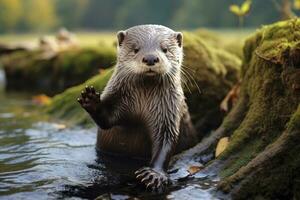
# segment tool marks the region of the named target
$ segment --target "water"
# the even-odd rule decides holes
[[[181,167],[171,174],[172,179],[175,183],[163,194],[155,194],[145,191],[135,180],[132,176],[132,169],[137,167],[142,163],[136,162],[131,162],[126,158],[108,158],[95,151],[96,129],[84,129],[80,127],[64,127],[64,125],[47,122],[47,118],[37,112],[39,108],[32,104],[29,98],[23,95],[0,95],[0,199],[96,199],[134,199],[132,198],[142,199],[223,199],[213,191],[218,179],[214,180],[214,176],[200,175],[189,177],[184,167]],[[180,161],[176,164],[180,165]],[[176,165],[172,168],[176,169]]]

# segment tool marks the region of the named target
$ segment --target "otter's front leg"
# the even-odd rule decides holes
[[[146,187],[154,191],[162,192],[170,182],[168,174],[166,172],[171,157],[174,151],[175,145],[177,144],[178,136],[178,130],[166,128],[161,130],[157,136],[156,141],[153,142],[153,152],[151,161],[149,167],[144,167],[140,169],[135,172],[136,178],[140,180]]]
[[[100,128],[104,129],[108,129],[114,126],[113,121],[113,106],[111,101],[107,100],[100,100],[100,93],[96,92],[96,91],[93,86],[86,86],[85,90],[81,91],[81,96],[77,99],[81,106],[88,112],[91,117]]]

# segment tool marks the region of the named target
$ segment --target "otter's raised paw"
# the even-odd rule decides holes
[[[98,105],[100,104],[100,93],[96,92],[93,86],[87,86],[86,85],[85,90],[84,89],[81,93],[81,95],[77,100],[85,110],[91,114],[95,113]]]
[[[135,172],[136,178],[141,181],[141,183],[145,185],[147,189],[151,189],[153,191],[159,192],[163,192],[166,188],[166,187],[169,183],[169,179],[167,174],[161,170],[157,170],[149,167],[143,167]]]

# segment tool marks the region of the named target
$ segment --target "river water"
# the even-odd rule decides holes
[[[140,163],[134,162],[133,166],[126,164],[130,161],[125,158],[111,158],[115,163],[96,152],[95,148],[96,134],[96,128],[86,129],[79,127],[65,127],[61,124],[49,123],[46,118],[38,112],[40,108],[32,104],[29,96],[22,94],[4,94],[0,92],[0,199],[96,199],[174,199],[224,199],[214,191],[217,181],[217,177],[203,175],[187,178],[187,173],[185,168],[175,170],[171,176],[174,183],[164,194],[155,194],[145,191],[132,177],[128,170]]]

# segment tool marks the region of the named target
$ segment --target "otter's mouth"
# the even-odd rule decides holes
[[[158,74],[158,73],[150,69],[144,73],[146,74],[144,75],[153,76]]]

